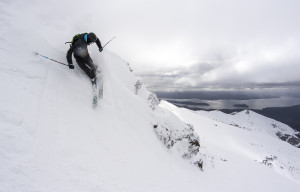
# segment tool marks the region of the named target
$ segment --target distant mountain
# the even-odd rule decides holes
[[[249,106],[245,104],[235,104],[232,106],[236,107],[243,108],[249,108]]]
[[[259,171],[255,171],[256,167],[251,163],[248,164],[248,160],[259,165],[261,170],[265,165],[285,177],[293,177],[295,182],[300,183],[300,166],[298,162],[300,161],[300,140],[297,134],[299,133],[294,130],[287,125],[273,119],[264,116],[252,111],[242,110],[244,111],[227,114],[217,110],[213,111],[194,111],[184,108],[177,107],[170,103],[162,100],[160,106],[170,110],[180,118],[184,122],[192,125],[197,133],[199,133],[202,148],[201,151],[205,156],[210,165],[224,168],[224,172],[230,171],[226,169],[228,164],[235,165],[241,164],[240,169],[235,172],[238,175],[243,175],[242,173],[246,171],[248,176],[252,174],[260,177],[254,173]],[[263,189],[269,181],[265,181],[261,189],[247,189],[250,191],[274,191],[270,189]],[[248,183],[251,182],[251,177],[244,176],[239,182],[247,181]],[[282,186],[277,183],[272,183],[278,187]],[[231,182],[230,179],[225,182]],[[281,191],[276,188],[275,191]],[[247,162],[246,167],[243,165]],[[270,177],[266,175],[262,177]],[[235,181],[236,186],[242,183],[237,184]],[[252,188],[252,186],[246,186]]]
[[[264,108],[261,110],[253,109],[249,109],[251,110],[270,118],[271,118],[284,123],[288,125],[294,129],[298,131],[300,131],[300,105],[294,105],[296,106],[284,107],[272,107]],[[200,106],[209,106],[209,104],[205,103],[198,103],[194,102],[184,101],[166,100],[169,102],[179,107],[183,107],[192,110],[197,111],[202,110],[209,111],[218,110],[228,114],[231,113],[235,112],[239,112],[243,110],[249,106],[245,104],[236,104],[232,105],[239,108],[235,109],[205,109]]]
[[[284,107],[273,107],[263,108],[262,110],[252,109],[251,110],[256,112],[267,117],[271,118],[286,124],[298,131],[300,131],[300,105],[294,105],[296,106]],[[222,109],[219,111],[221,111],[228,114],[230,113],[243,111],[245,109]]]

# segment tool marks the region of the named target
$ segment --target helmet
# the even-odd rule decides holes
[[[93,33],[92,32],[88,34],[87,37],[89,42],[96,42],[97,38],[97,36]]]

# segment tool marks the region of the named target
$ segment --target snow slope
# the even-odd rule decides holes
[[[265,187],[269,181],[275,186],[282,185],[275,181],[273,176],[261,177],[264,169],[269,169],[268,171],[275,173],[298,184],[297,188],[299,191],[300,177],[300,153],[299,149],[281,140],[276,136],[276,132],[280,131],[291,135],[295,133],[293,129],[286,125],[272,119],[262,116],[250,110],[248,115],[246,110],[235,114],[228,114],[218,111],[213,111],[209,112],[205,111],[193,111],[183,108],[179,108],[165,101],[159,105],[171,111],[179,117],[183,121],[192,125],[200,137],[201,145],[200,152],[206,157],[204,167],[214,167],[214,169],[234,169],[234,172],[243,177],[250,177],[249,180],[253,177],[257,180],[266,180]],[[226,178],[232,170],[227,170]]]
[[[56,43],[61,32],[50,27],[38,24],[39,20],[32,17],[28,20],[24,20],[24,12],[18,12],[14,4],[1,2],[2,23],[1,40],[0,86],[2,91],[0,98],[0,163],[1,167],[0,176],[0,191],[142,191],[181,191],[188,188],[199,189],[195,175],[200,175],[201,170],[189,162],[193,163],[200,160],[196,155],[199,147],[195,146],[190,148],[189,140],[196,140],[197,136],[193,134],[193,130],[171,113],[166,110],[157,107],[158,101],[155,95],[149,92],[132,73],[127,63],[114,54],[106,50],[100,54],[94,46],[89,49],[94,61],[102,71],[104,80],[104,99],[99,102],[98,108],[92,109],[92,89],[90,81],[77,65],[75,70],[70,70],[66,67],[34,55],[33,50],[60,61],[66,61],[65,55],[68,47],[63,43],[69,39]],[[169,150],[164,146],[164,141],[172,143]],[[186,162],[180,158],[185,154],[190,154]],[[27,26],[32,26],[36,21],[35,32]],[[185,180],[194,180],[193,185]],[[170,136],[169,131],[176,133]],[[73,35],[79,32],[73,30]]]
[[[157,98],[145,88],[141,82],[130,70],[128,63],[106,49],[100,54],[95,46],[90,46],[89,50],[94,61],[102,69],[104,81],[104,97],[96,109],[92,109],[92,90],[90,81],[82,71],[75,64],[75,70],[70,70],[66,67],[34,55],[34,50],[56,60],[67,62],[65,56],[68,47],[63,43],[79,32],[94,31],[81,23],[82,19],[66,6],[70,4],[63,1],[0,1],[0,59],[0,188],[0,192],[22,191],[26,192],[39,191],[48,192],[82,191],[104,192],[126,191],[130,192],[139,191],[234,191],[299,191],[299,186],[296,168],[293,175],[289,172],[284,176],[244,155],[236,145],[225,145],[221,143],[231,138],[231,143],[238,142],[233,139],[241,135],[243,130],[230,131],[232,126],[222,124],[222,137],[212,137],[220,132],[207,129],[215,126],[215,121],[186,110],[188,116],[195,115],[193,119],[181,121],[182,115],[176,116],[172,112],[180,110],[173,107],[166,109],[164,105],[158,106]],[[289,153],[293,152],[296,162],[298,152],[287,147]],[[64,17],[66,10],[74,21]],[[204,160],[203,172],[197,166]],[[72,8],[80,7],[77,1]],[[244,133],[244,138],[249,137]]]

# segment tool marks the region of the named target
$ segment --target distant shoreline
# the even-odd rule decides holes
[[[250,99],[246,100],[226,99],[215,100],[213,99],[206,99],[208,100],[193,98],[195,99],[180,99],[168,98],[164,98],[158,97],[161,99],[165,100],[178,106],[188,108],[194,110],[210,110],[233,109],[243,109],[241,108],[247,109],[247,108],[251,109],[262,110],[263,108],[272,107],[285,107],[297,105],[300,105],[300,98],[294,97],[286,97],[270,98]]]
[[[249,110],[253,111],[262,115],[276,120],[286,124],[288,125],[295,130],[300,132],[300,105],[291,105],[293,106],[279,107],[267,107],[260,109],[253,109],[249,108]],[[208,108],[210,109],[201,108],[201,106],[210,106],[209,104],[205,103],[187,102],[189,101],[180,102],[167,99],[164,99],[167,101],[179,107],[181,107],[189,109],[195,111],[203,110],[206,111],[211,111],[218,110],[228,114],[235,112],[239,112],[245,110],[246,110],[248,105],[244,104],[234,104],[236,108],[232,109],[218,109]]]

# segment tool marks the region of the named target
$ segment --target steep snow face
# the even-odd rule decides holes
[[[123,191],[182,191],[186,189],[190,191],[200,191],[201,172],[199,168],[202,162],[198,155],[199,147],[198,137],[190,126],[184,123],[169,111],[157,106],[159,102],[154,94],[149,92],[144,86],[139,79],[135,77],[127,62],[116,55],[106,50],[100,53],[94,45],[89,47],[91,56],[102,72],[104,81],[104,98],[100,100],[97,109],[92,108],[92,88],[90,80],[75,63],[75,69],[71,70],[64,66],[33,54],[33,50],[59,61],[66,62],[65,56],[69,46],[63,44],[70,39],[61,40],[62,33],[57,29],[42,25],[31,16],[26,20],[22,19],[24,13],[16,11],[12,5],[1,2],[1,22],[2,27],[0,39],[1,43],[0,86],[2,91],[0,97],[0,191]],[[49,16],[45,19],[51,23],[58,21]],[[27,28],[36,23],[35,30]],[[73,31],[73,35],[79,31]]]
[[[244,165],[240,169],[238,174],[242,177],[254,177],[258,180],[266,180],[265,186],[270,182],[275,186],[283,185],[275,182],[274,175],[266,178],[262,178],[262,171],[266,166],[276,174],[280,175],[298,184],[297,188],[299,191],[300,177],[300,153],[299,149],[279,139],[275,134],[279,131],[288,134],[295,134],[294,130],[288,126],[272,119],[263,116],[251,111],[244,111],[234,114],[228,114],[218,111],[199,111],[195,112],[187,109],[177,107],[163,100],[160,106],[168,109],[178,116],[181,120],[194,126],[195,130],[200,135],[201,145],[200,151],[206,158],[204,166],[207,167],[212,166],[216,169],[225,168],[237,170],[240,165]],[[258,168],[262,170],[256,171],[252,171]]]
[[[1,69],[1,85],[6,91],[1,94],[1,101],[0,122],[1,126],[0,141],[0,160],[2,167],[0,175],[0,191],[104,191],[139,191],[145,187],[154,185],[146,190],[165,191],[172,187],[174,180],[181,180],[181,176],[169,176],[180,174],[187,175],[188,173],[181,168],[176,155],[171,155],[179,150],[179,155],[188,154],[190,159],[199,150],[189,151],[189,142],[174,139],[174,151],[167,152],[155,133],[154,125],[160,126],[164,125],[172,132],[183,132],[187,126],[171,113],[156,106],[155,96],[142,87],[136,95],[134,84],[137,80],[129,70],[127,63],[108,51],[104,51],[101,55],[94,55],[94,60],[100,67],[104,75],[104,99],[99,101],[98,108],[92,109],[92,90],[90,81],[77,67],[73,72],[66,67],[56,65],[42,58],[38,58],[32,54],[27,56],[28,62],[20,60],[14,65],[6,66],[7,70]],[[185,183],[177,187],[182,190],[190,184]],[[163,174],[162,170],[170,171]],[[193,132],[189,129],[189,135]],[[182,137],[188,135],[184,133]],[[162,176],[157,176],[158,172]],[[164,140],[163,135],[160,139]]]

